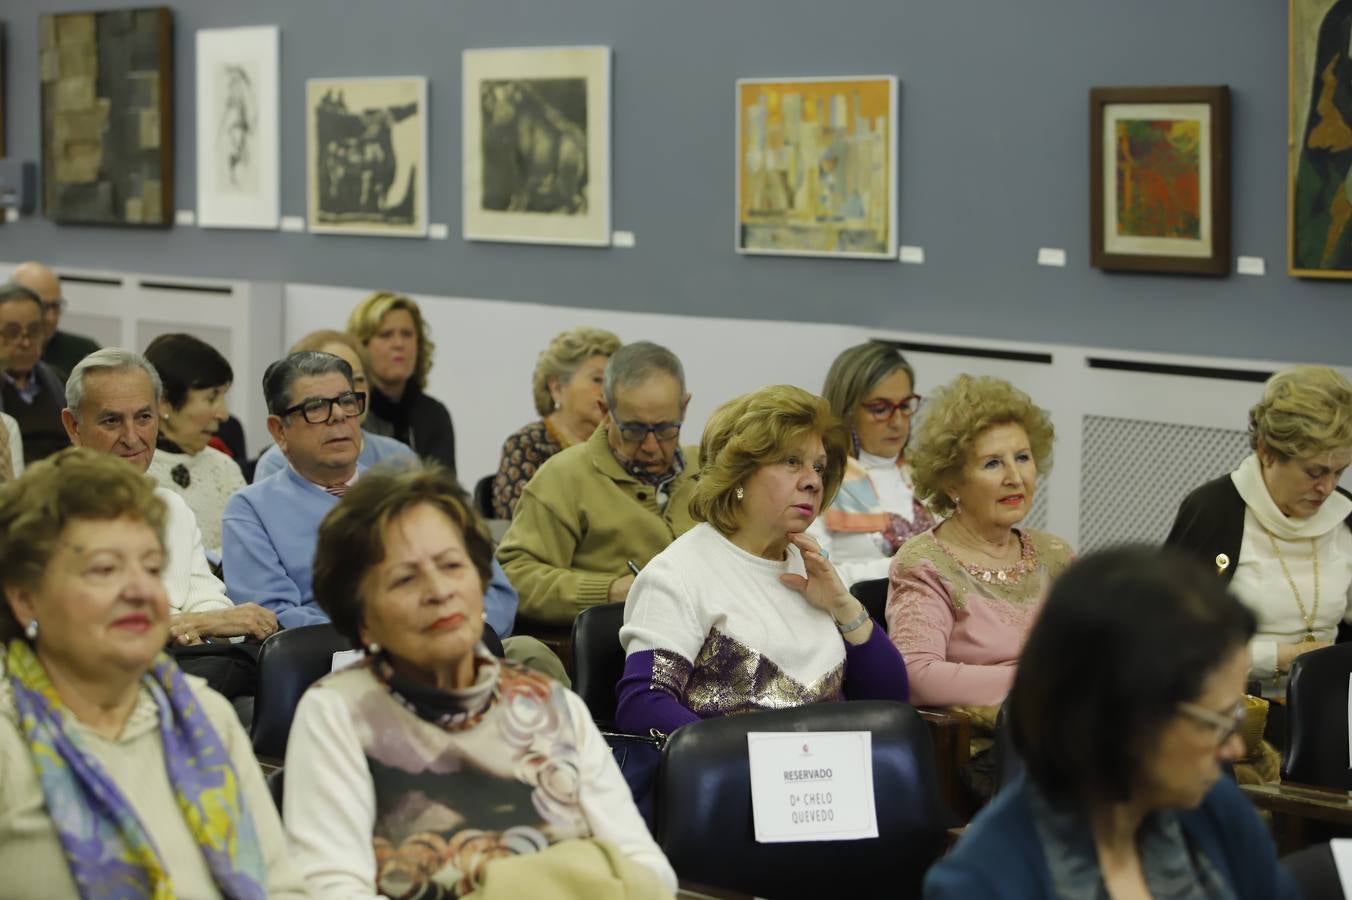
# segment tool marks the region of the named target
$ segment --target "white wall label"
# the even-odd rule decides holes
[[[194,226],[196,222],[195,211],[188,209],[176,210],[175,219],[175,224],[179,226]]]
[[[20,218],[20,214],[17,208],[10,207],[5,209],[5,221],[8,223],[18,222]]]
[[[618,230],[612,232],[611,241],[613,247],[618,248],[632,248],[636,246],[636,235],[631,231],[624,231]]]
[[[755,839],[761,843],[865,839],[878,836],[873,787],[871,732],[781,732],[777,733],[751,733],[747,734]]]
[[[303,217],[297,216],[283,216],[280,221],[280,230],[284,232],[303,232],[305,229],[305,221]]]
[[[428,238],[436,240],[446,240],[449,236],[449,226],[445,223],[431,223],[428,227]]]
[[[1042,247],[1038,249],[1037,260],[1037,264],[1043,266],[1062,267],[1066,266],[1067,261],[1066,250],[1059,248]]]
[[[900,245],[898,252],[898,258],[901,263],[919,265],[924,264],[925,260],[925,252],[923,247],[908,245]]]
[[[1265,261],[1263,257],[1239,256],[1236,261],[1236,270],[1237,274],[1256,276],[1265,276]]]

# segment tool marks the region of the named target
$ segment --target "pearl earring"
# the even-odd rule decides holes
[[[735,490],[735,496],[738,501],[744,499],[745,492],[743,487],[739,485]]]
[[[373,657],[379,655],[382,650],[381,646],[377,643],[374,642],[366,646],[366,655]]]
[[[30,620],[25,628],[24,633],[27,639],[31,642],[36,640],[39,632],[39,626],[38,622],[35,618]]]

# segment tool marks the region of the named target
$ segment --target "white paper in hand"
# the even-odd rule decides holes
[[[747,734],[755,837],[761,843],[864,839],[878,836],[872,777],[871,734],[867,732],[783,732]]]

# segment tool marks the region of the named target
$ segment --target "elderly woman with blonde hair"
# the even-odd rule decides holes
[[[290,863],[278,816],[249,742],[231,704],[198,679],[184,675],[163,650],[170,637],[170,608],[163,581],[165,509],[151,480],[117,457],[85,449],[66,449],[32,466],[23,477],[0,488],[0,641],[0,861],[6,897],[304,897],[306,892]]]
[[[1039,475],[1049,469],[1054,432],[1048,417],[1021,391],[999,378],[962,375],[936,393],[921,424],[910,458],[918,497],[945,520],[931,530],[908,541],[892,561],[886,617],[891,638],[906,660],[914,703],[935,706],[995,706],[1002,701],[1011,687],[1021,647],[1053,580],[1072,560],[1069,546],[1052,535],[1019,526],[1033,503]]]
[[[700,447],[700,475],[690,512],[699,523],[655,557],[637,577],[627,598],[620,637],[628,656],[618,688],[617,726],[632,733],[666,733],[701,718],[844,699],[908,699],[907,677],[900,655],[850,593],[807,529],[840,487],[848,450],[848,432],[822,399],[794,386],[770,386],[737,398],[717,409],[706,427]]]
[[[621,345],[619,338],[611,332],[596,328],[579,327],[557,334],[540,354],[532,378],[532,391],[535,407],[541,418],[524,426],[505,440],[502,449],[500,467],[493,481],[492,492],[493,516],[499,519],[510,519],[523,489],[538,468],[549,458],[561,450],[589,439],[604,416],[602,407],[604,371],[609,358]]]
[[[395,438],[408,446],[422,459],[439,463],[454,472],[456,468],[454,430],[450,413],[442,403],[425,392],[435,349],[428,327],[417,303],[409,296],[388,292],[376,292],[363,299],[349,315],[347,331],[361,343],[367,354],[370,393],[367,416],[362,426],[366,431]]]
[[[1267,382],[1261,399],[1249,412],[1250,453],[1234,471],[1198,487],[1183,500],[1166,543],[1180,547],[1215,569],[1258,620],[1257,633],[1249,644],[1251,677],[1261,681],[1264,696],[1284,696],[1287,671],[1295,657],[1335,641],[1339,623],[1352,620],[1352,497],[1336,485],[1352,461],[1352,384],[1334,369],[1321,366],[1299,366],[1276,373]]]

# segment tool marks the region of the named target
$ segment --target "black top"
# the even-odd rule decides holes
[[[450,413],[443,404],[423,392],[410,381],[399,401],[392,400],[373,385],[369,386],[369,409],[363,428],[373,433],[392,437],[404,443],[425,460],[440,463],[455,473],[455,437]]]
[[[98,344],[90,338],[58,330],[43,351],[41,361],[60,371],[64,379],[82,359],[100,348]]]

